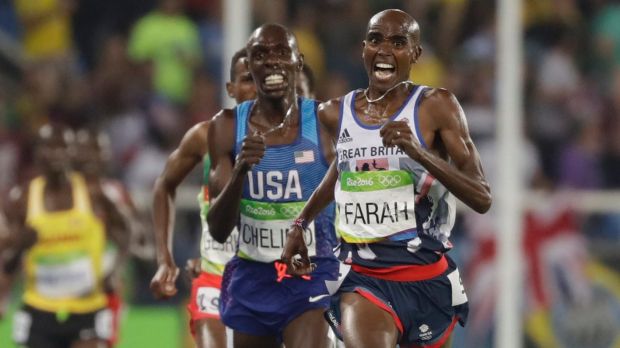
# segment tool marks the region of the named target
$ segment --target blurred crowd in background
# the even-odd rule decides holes
[[[211,118],[220,108],[221,91],[229,77],[222,74],[222,15],[220,0],[0,0],[0,194],[32,175],[32,136],[44,122],[62,122],[74,127],[98,127],[112,138],[113,161],[110,174],[122,180],[132,191],[150,190],[166,159],[190,125]],[[570,202],[577,197],[562,195],[569,190],[620,190],[620,0],[524,0],[525,58],[524,145],[518,163],[527,186],[547,192],[548,209],[527,212],[524,237],[525,273],[531,287],[525,290],[524,318],[528,345],[543,347],[553,339],[558,346],[598,339],[596,347],[618,347],[620,288],[596,287],[599,276],[591,276],[594,269],[620,280],[620,213],[574,214]],[[370,15],[384,8],[399,7],[414,16],[421,26],[423,55],[411,73],[413,82],[451,90],[461,102],[492,188],[496,175],[495,114],[496,2],[491,0],[367,0],[252,0],[254,24],[278,22],[293,28],[306,61],[315,74],[317,99],[325,100],[368,85],[361,58],[361,45]],[[475,348],[490,343],[493,322],[492,272],[483,271],[492,266],[496,229],[492,211],[487,216],[462,213],[454,233],[455,252],[464,270],[473,310],[469,329],[456,341]],[[182,220],[175,247],[180,258],[197,255],[196,241],[199,231],[196,210]],[[581,308],[595,309],[600,290],[615,299],[614,306],[587,316]],[[134,292],[134,301],[150,301],[144,282],[142,290]],[[535,328],[549,324],[552,338]],[[589,331],[588,321],[600,325],[595,334]],[[200,173],[193,178],[193,184],[200,184]],[[586,325],[573,324],[580,316]],[[152,275],[147,265],[144,280]]]

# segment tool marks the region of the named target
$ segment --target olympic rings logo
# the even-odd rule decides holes
[[[380,184],[385,187],[391,187],[397,185],[402,181],[402,177],[397,175],[382,175],[378,177],[379,181]]]
[[[300,213],[302,208],[298,206],[283,206],[281,207],[280,208],[280,212],[285,215],[288,216],[296,216]]]

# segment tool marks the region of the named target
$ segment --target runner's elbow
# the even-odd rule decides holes
[[[209,232],[215,241],[219,243],[224,243],[228,237],[229,233],[226,233],[227,230],[232,229],[227,226],[224,226],[221,220],[214,217],[210,210],[206,217]]]
[[[221,232],[211,232],[214,231],[209,225],[209,232],[215,241],[221,244],[225,243],[227,239],[228,236],[225,234]]]
[[[483,214],[487,212],[490,208],[492,204],[492,197],[489,190],[488,191],[488,187],[481,195],[478,200],[478,201],[474,207],[471,207],[478,213]]]

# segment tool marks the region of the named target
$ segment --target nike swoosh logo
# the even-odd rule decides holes
[[[324,295],[313,296],[309,297],[308,301],[311,302],[316,302],[326,297],[331,296],[328,294],[322,294]]]

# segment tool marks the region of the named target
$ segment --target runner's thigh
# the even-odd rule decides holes
[[[343,293],[340,300],[343,337],[346,347],[373,348],[392,348],[396,346],[398,338],[398,330],[391,315],[387,312],[357,293]]]
[[[306,347],[311,348],[326,348],[330,347],[330,341],[328,335],[329,327],[323,316],[325,309],[314,309],[306,312],[301,315],[288,324],[283,333],[283,339],[286,347],[297,347],[302,348]]]

